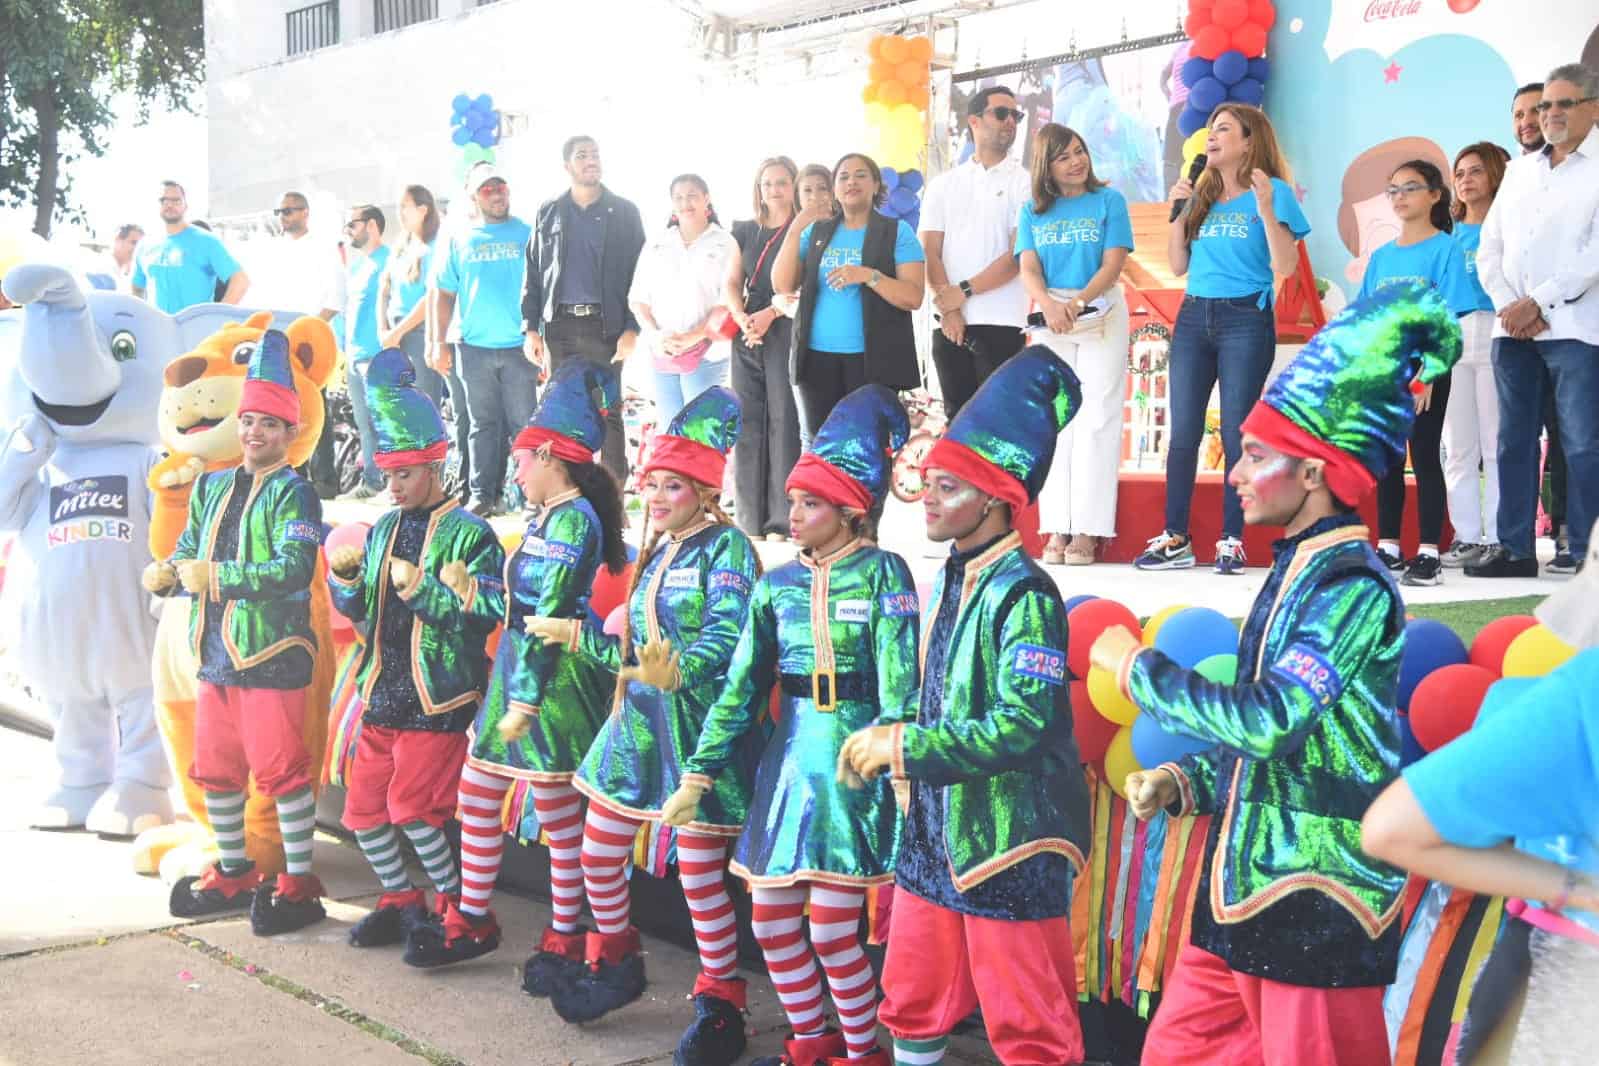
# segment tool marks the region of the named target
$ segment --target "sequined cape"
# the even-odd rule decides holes
[[[760,724],[773,684],[781,685],[781,713],[756,771],[753,801],[731,865],[732,872],[756,886],[779,887],[808,881],[855,885],[891,882],[901,823],[889,781],[882,777],[859,791],[837,781],[837,757],[845,739],[859,728],[914,719],[918,703],[917,637],[919,628],[917,596],[909,568],[901,557],[858,540],[819,560],[806,553],[757,580],[746,621],[719,696],[707,714],[695,753],[683,763],[683,781],[709,788],[738,752],[738,743]]]
[[[1077,870],[1082,867],[1090,837],[1088,791],[1072,729],[1065,664],[1066,619],[1056,585],[1023,552],[1019,535],[1011,532],[966,564],[959,613],[952,628],[942,683],[942,715],[934,722],[919,708],[918,720],[893,725],[892,775],[918,789],[938,789],[944,814],[944,842],[955,888],[963,892],[1032,856],[1049,852],[1065,855]],[[943,597],[943,573],[935,581],[930,603],[937,604]],[[930,625],[922,634],[921,661],[925,663]],[[923,693],[935,686],[924,678]]]
[[[494,605],[505,625],[491,670],[487,695],[473,727],[468,763],[487,772],[529,781],[560,782],[569,781],[599,730],[614,682],[614,670],[527,635],[523,622],[530,616],[583,619],[587,616],[590,591],[603,559],[602,526],[590,503],[574,489],[549,500],[506,565],[502,592]],[[511,708],[533,716],[525,736],[507,745],[496,726]],[[490,597],[480,584],[479,596]]]
[[[487,672],[483,645],[499,619],[503,599],[502,570],[505,554],[489,524],[450,499],[429,514],[415,579],[397,593],[413,615],[409,638],[411,673],[423,715],[440,715],[474,704],[483,697]],[[382,515],[367,534],[361,571],[347,580],[328,570],[328,584],[333,603],[366,637],[357,677],[358,692],[369,702],[383,665],[378,640],[372,638],[381,633],[393,548],[403,512],[396,507]],[[473,582],[465,602],[439,579],[439,571],[457,559],[466,563]]]
[[[1405,610],[1397,588],[1368,545],[1368,531],[1353,514],[1323,518],[1296,537],[1277,542],[1274,565],[1240,636],[1237,684],[1212,683],[1153,648],[1130,655],[1120,675],[1125,692],[1165,728],[1221,746],[1164,766],[1177,776],[1181,794],[1171,813],[1214,813],[1193,919],[1193,942],[1242,972],[1314,988],[1386,985],[1395,977],[1404,873],[1365,855],[1360,846],[1361,819],[1370,803],[1398,773],[1401,743],[1395,709]]]
[[[679,655],[680,687],[670,692],[629,681],[613,703],[605,702],[612,710],[572,783],[589,797],[633,817],[658,821],[661,809],[680,784],[683,764],[696,748],[707,713],[724,687],[727,668],[744,625],[757,570],[757,556],[748,538],[738,529],[704,520],[661,538],[644,566],[628,606],[634,655],[644,641],[665,638]],[[755,767],[766,742],[766,731],[758,728],[744,735],[733,758],[700,803],[702,818],[685,828],[722,837],[739,835],[749,809]],[[589,624],[584,624],[578,639],[578,653],[614,671],[620,668],[621,641]]]

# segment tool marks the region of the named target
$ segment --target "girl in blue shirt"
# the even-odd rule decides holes
[[[1497,145],[1483,141],[1463,148],[1454,162],[1455,201],[1453,239],[1463,252],[1466,277],[1475,297],[1474,308],[1460,319],[1463,338],[1463,356],[1451,371],[1451,400],[1444,414],[1443,437],[1445,456],[1443,472],[1454,544],[1442,557],[1444,567],[1458,567],[1482,561],[1484,550],[1497,544],[1499,410],[1491,348],[1494,307],[1478,279],[1476,262],[1481,226],[1503,179],[1508,153]]]
[[[1242,452],[1240,424],[1260,396],[1275,356],[1276,330],[1272,304],[1274,277],[1291,275],[1297,267],[1296,242],[1311,230],[1300,208],[1272,126],[1260,109],[1230,101],[1214,110],[1205,149],[1208,167],[1196,185],[1181,179],[1169,192],[1174,208],[1187,204],[1168,229],[1168,257],[1174,274],[1189,277],[1171,346],[1168,383],[1170,431],[1167,465],[1165,532],[1153,538],[1134,564],[1141,569],[1191,568],[1195,562],[1189,531],[1189,514],[1210,393],[1220,383],[1221,433],[1227,471],[1237,462]],[[1236,490],[1223,480],[1223,536],[1217,545],[1215,568],[1219,574],[1238,574],[1245,564],[1242,540],[1243,514]]]
[[[1039,496],[1040,524],[1051,535],[1044,551],[1044,562],[1086,566],[1094,561],[1099,539],[1114,537],[1129,337],[1128,315],[1118,278],[1134,243],[1126,199],[1094,176],[1091,157],[1079,133],[1051,122],[1037,131],[1031,168],[1033,198],[1020,209],[1016,246],[1023,286],[1044,317],[1046,329],[1033,331],[1032,337],[1054,350],[1077,374],[1082,386],[1082,409],[1058,438],[1055,459]],[[1105,309],[1078,328],[1078,317],[1090,303]]]
[[[445,380],[426,363],[425,310],[425,294],[433,250],[440,222],[434,197],[424,185],[407,185],[402,195],[399,210],[405,237],[397,253],[391,257],[379,283],[377,308],[381,330],[380,348],[399,347],[404,351],[417,375],[416,385],[436,407],[441,406]],[[457,411],[462,410],[456,398],[451,397]]]
[[[1411,160],[1392,172],[1387,190],[1394,213],[1401,223],[1401,236],[1375,250],[1368,262],[1359,296],[1363,298],[1388,285],[1422,281],[1437,288],[1455,315],[1466,315],[1476,307],[1477,295],[1467,275],[1464,254],[1452,237],[1451,195],[1438,166],[1424,160]],[[1420,544],[1417,555],[1406,563],[1401,556],[1399,544],[1406,494],[1404,464],[1397,464],[1378,486],[1379,540],[1376,554],[1390,570],[1404,570],[1402,584],[1428,587],[1441,583],[1440,541],[1446,496],[1440,446],[1450,392],[1450,375],[1445,375],[1416,397],[1417,415],[1411,433],[1411,461],[1416,479]]]

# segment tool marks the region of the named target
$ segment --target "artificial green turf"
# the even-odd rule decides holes
[[[1546,597],[1534,595],[1521,597],[1408,606],[1408,612],[1415,617],[1441,621],[1454,630],[1468,646],[1483,627],[1495,619],[1509,615],[1528,614]]]

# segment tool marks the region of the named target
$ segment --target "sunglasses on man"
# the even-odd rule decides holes
[[[1582,104],[1592,101],[1596,97],[1585,97],[1580,99],[1564,98],[1553,100],[1543,100],[1534,106],[1534,110],[1540,114],[1546,113],[1552,110],[1558,110],[1562,112],[1569,111]]]
[[[282,217],[303,212],[308,209],[303,207],[280,207],[272,211],[273,216]]]
[[[985,109],[981,114],[992,115],[998,122],[1015,121],[1020,121],[1024,114],[1021,110],[1007,107],[998,106]]]

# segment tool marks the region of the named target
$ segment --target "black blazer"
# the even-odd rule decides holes
[[[602,329],[608,341],[626,331],[640,328],[629,306],[628,295],[646,234],[636,205],[602,187],[599,203],[605,223],[600,265],[602,293],[601,304]],[[540,206],[527,247],[521,307],[523,333],[542,331],[554,315],[565,241],[563,211],[571,199],[570,190]]]
[[[911,313],[894,306],[872,290],[863,286],[862,301],[867,381],[900,390],[914,389],[922,386]],[[809,337],[816,293],[825,280],[819,277],[820,257],[843,219],[837,216],[814,225],[809,243],[801,249],[801,284],[795,325],[792,376],[797,383],[805,378],[809,356]],[[894,251],[900,223],[875,211],[869,213],[862,253],[862,265],[890,277],[897,277]]]

